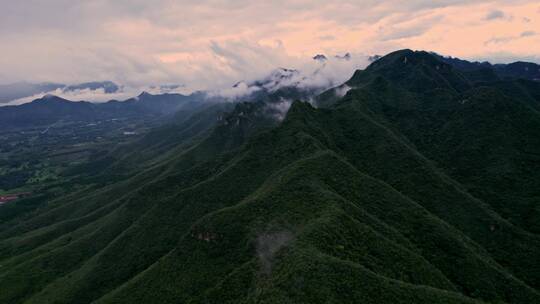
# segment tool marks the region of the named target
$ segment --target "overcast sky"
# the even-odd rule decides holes
[[[423,49],[468,59],[485,59],[504,62],[521,59],[540,61],[540,3],[536,1],[476,1],[364,0],[334,1],[274,0],[270,1],[218,0],[209,1],[129,0],[0,0],[0,83],[23,81],[37,82],[46,81],[69,83],[99,80],[110,80],[124,85],[141,86],[168,84],[182,84],[195,89],[226,87],[239,80],[247,80],[262,76],[275,67],[302,68],[312,63],[311,57],[319,53],[331,56],[349,52],[359,58],[363,55],[382,54],[401,48]],[[350,65],[361,65],[365,60],[358,59]]]

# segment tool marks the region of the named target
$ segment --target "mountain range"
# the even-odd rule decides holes
[[[298,70],[278,68],[262,79],[249,82],[239,82],[231,88],[232,94],[228,94],[220,92],[199,91],[186,95],[176,93],[154,94],[143,92],[137,96],[123,101],[113,100],[102,103],[95,103],[83,101],[72,101],[50,94],[21,105],[12,105],[0,107],[0,125],[4,130],[21,129],[32,127],[43,127],[59,122],[67,122],[80,121],[93,122],[102,120],[124,118],[128,117],[135,118],[152,117],[157,118],[170,115],[180,110],[191,109],[190,114],[200,106],[223,102],[238,102],[255,100],[273,105],[276,110],[283,106],[279,104],[287,104],[287,109],[293,99],[309,99],[328,88],[331,83],[319,84],[313,84],[313,78],[317,77],[318,69],[311,75],[303,75]],[[83,87],[94,90],[98,88],[118,88],[114,83],[104,82],[106,83],[88,83],[76,86],[65,87],[63,91],[79,89]],[[277,111],[275,115],[283,115],[282,111]]]
[[[18,129],[30,127],[45,126],[53,124],[61,121],[85,121],[90,122],[116,118],[135,117],[160,116],[173,113],[182,109],[191,107],[194,109],[202,105],[198,101],[203,100],[201,93],[195,93],[188,96],[177,94],[169,94],[153,95],[143,91],[139,96],[123,101],[112,100],[104,103],[94,103],[82,101],[75,102],[64,99],[54,95],[46,95],[29,103],[16,106],[8,106],[0,107],[0,125],[4,130],[18,128]]]
[[[143,94],[129,101],[100,104],[73,103],[51,96],[20,106],[0,108],[0,123],[23,126],[30,120],[46,124],[60,119],[123,115],[133,112],[168,115],[169,119],[137,139],[117,146],[111,151],[72,169],[66,182],[0,207],[0,303],[540,303],[540,174],[540,86],[534,65],[518,63],[503,66],[469,62],[422,51],[400,50],[375,59],[365,70],[357,70],[347,82],[323,92],[293,85],[253,93],[233,102],[202,102],[201,96]],[[245,85],[263,87],[277,78],[272,76],[269,81]],[[285,70],[284,80],[296,72]]]
[[[22,82],[0,85],[0,104],[9,102],[21,98],[33,96],[37,94],[50,92],[58,90],[65,93],[80,90],[96,90],[101,89],[104,93],[108,94],[117,92],[120,89],[118,85],[110,81],[96,82],[89,82],[71,85],[68,85],[56,83],[34,83]]]

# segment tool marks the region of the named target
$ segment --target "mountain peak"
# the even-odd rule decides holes
[[[335,55],[334,57],[340,60],[342,60],[349,61],[352,57],[352,55],[348,52],[343,55]]]
[[[360,70],[356,71],[351,79],[346,83],[350,86],[355,86],[364,85],[371,82],[376,78],[381,77],[392,83],[416,92],[421,92],[438,88],[443,88],[457,91],[461,91],[470,87],[469,81],[451,65],[441,60],[437,56],[425,51],[415,51],[408,49],[403,49],[388,54],[372,62],[365,70]]]
[[[399,67],[405,65],[416,65],[425,64],[434,66],[444,64],[444,63],[428,52],[424,51],[415,51],[408,49],[403,49],[390,53],[385,56],[379,58],[372,63],[367,69],[387,65],[398,65],[395,67]]]
[[[35,100],[32,102],[70,102],[70,101],[60,97],[53,94],[47,94],[42,97]]]
[[[314,56],[313,59],[313,60],[321,62],[323,62],[327,61],[327,57],[325,55],[321,54],[318,54]]]
[[[51,94],[47,94],[43,96],[42,99],[48,100],[50,99],[59,98],[58,96]]]
[[[147,97],[154,96],[146,91],[144,91],[142,92],[138,95],[139,98],[143,97]]]

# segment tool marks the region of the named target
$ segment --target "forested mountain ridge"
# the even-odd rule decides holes
[[[540,303],[540,174],[534,169],[540,166],[540,83],[522,79],[472,79],[468,73],[430,53],[401,50],[380,58],[346,82],[346,95],[335,94],[336,89],[326,91],[312,104],[298,100],[293,102],[282,122],[265,102],[239,103],[225,107],[207,107],[172,127],[163,127],[145,138],[113,151],[103,170],[91,174],[110,182],[86,184],[73,192],[35,202],[32,209],[16,212],[0,224],[0,303],[467,303]],[[23,200],[0,207],[0,214],[27,202]],[[126,172],[121,179],[106,179],[116,171]],[[124,153],[145,149],[145,153],[123,158]]]

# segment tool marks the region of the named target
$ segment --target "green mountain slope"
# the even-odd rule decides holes
[[[264,103],[240,103],[227,115],[203,111],[180,129],[161,128],[137,145],[117,152],[128,155],[109,168],[137,167],[119,181],[86,188],[48,202],[34,212],[22,214],[0,225],[0,303],[484,303],[535,303],[540,301],[540,237],[538,233],[538,173],[533,170],[540,155],[537,83],[510,80],[502,85],[476,84],[465,75],[426,52],[398,51],[380,59],[365,70],[357,72],[347,84],[352,88],[344,97],[319,109],[301,101],[294,102],[284,121],[278,124],[266,114]],[[193,127],[197,132],[185,131],[189,136],[176,136],[205,117],[219,117],[215,128]],[[147,149],[141,157],[126,152],[143,146]]]

